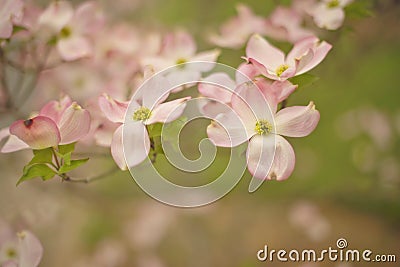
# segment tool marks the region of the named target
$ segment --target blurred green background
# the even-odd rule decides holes
[[[179,209],[163,205],[148,197],[133,181],[129,174],[120,172],[105,179],[86,185],[61,183],[55,180],[51,182],[31,181],[16,188],[15,183],[28,156],[24,152],[0,156],[0,216],[18,227],[27,227],[37,234],[46,249],[41,266],[175,266],[179,267],[228,266],[246,267],[259,266],[365,266],[365,263],[259,263],[255,253],[266,244],[273,249],[324,249],[330,246],[335,247],[337,238],[346,238],[350,248],[371,249],[374,253],[393,254],[400,260],[400,79],[399,73],[400,51],[400,1],[367,1],[374,15],[366,18],[347,17],[344,27],[339,32],[320,32],[323,37],[335,46],[323,63],[311,72],[319,77],[318,81],[294,94],[289,100],[289,105],[305,105],[312,99],[321,113],[321,120],[316,131],[309,137],[289,140],[295,149],[297,159],[294,174],[285,182],[265,182],[259,190],[250,195],[247,191],[250,175],[246,174],[237,187],[224,198],[213,204],[198,209]],[[216,30],[222,22],[235,14],[235,1],[228,0],[220,1],[201,0],[182,1],[176,0],[162,1],[116,0],[103,2],[116,21],[129,20],[141,27],[166,30],[184,28],[194,35],[201,51],[214,47],[206,39],[207,32]],[[278,1],[254,1],[240,1],[247,4],[259,15],[267,15]],[[240,62],[244,52],[223,49],[219,62],[236,67]],[[115,163],[108,157],[92,161],[92,170],[100,166],[111,167]],[[192,127],[185,132],[197,140],[205,135],[205,131]],[[184,145],[195,154],[198,146],[190,142]],[[398,266],[398,263],[375,264],[381,266]],[[184,182],[186,176],[177,179]]]

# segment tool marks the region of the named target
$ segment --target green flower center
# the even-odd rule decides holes
[[[149,119],[151,115],[151,111],[146,107],[141,107],[135,111],[133,115],[133,120],[138,121],[143,121]]]
[[[289,66],[285,64],[281,65],[277,68],[275,72],[276,72],[277,76],[280,77],[283,73],[284,72],[289,68]]]
[[[272,127],[271,123],[266,120],[261,120],[257,121],[255,126],[255,130],[258,135],[266,135],[272,132]]]
[[[60,37],[63,38],[67,38],[71,36],[72,32],[70,28],[68,27],[63,27],[60,32]]]
[[[327,7],[330,8],[334,8],[339,6],[340,5],[340,1],[338,0],[331,0],[331,1],[327,3]]]
[[[176,62],[177,66],[179,64],[183,64],[187,62],[188,61],[184,58],[179,58]]]
[[[15,259],[17,256],[17,251],[13,248],[8,248],[6,251],[6,255],[8,259]]]

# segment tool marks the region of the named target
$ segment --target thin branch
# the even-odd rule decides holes
[[[115,168],[113,168],[106,172],[97,176],[80,179],[78,178],[73,178],[65,174],[61,175],[62,180],[66,182],[77,183],[83,183],[87,184],[101,179],[106,178],[110,175],[115,173],[120,170],[119,169],[114,167]]]

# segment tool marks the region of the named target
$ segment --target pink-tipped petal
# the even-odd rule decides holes
[[[251,137],[252,133],[248,131],[238,115],[232,110],[228,111],[230,112],[223,113],[216,116],[214,120],[207,128],[207,134],[211,141],[215,146],[226,147],[234,147],[243,143]]]
[[[142,101],[142,105],[150,109],[154,108],[157,105],[163,102],[167,99],[169,95],[171,90],[175,87],[180,84],[181,79],[178,77],[169,77],[167,78],[163,76],[159,75],[155,75],[145,82],[140,89],[143,95],[138,97],[142,97],[142,99],[137,99],[135,93],[135,100],[138,102]],[[169,73],[175,75],[179,73],[176,71]],[[186,75],[185,73],[182,74]]]
[[[280,50],[273,46],[259,35],[255,34],[255,35],[251,36],[246,48],[246,56],[247,58],[255,60],[261,64],[266,67],[267,70],[274,71],[281,65],[284,64],[285,58],[284,53]]]
[[[255,178],[262,179],[268,179],[268,174],[269,174],[274,157],[275,149],[275,135],[271,134],[269,135],[256,135],[250,139],[246,154],[247,160],[247,167],[249,171]]]
[[[14,152],[25,149],[28,149],[29,147],[28,145],[17,137],[13,135],[10,135],[9,138],[4,145],[0,151],[2,153],[9,153]]]
[[[301,70],[297,72],[297,76],[298,75],[302,74],[312,69],[322,62],[327,55],[330,50],[332,49],[332,45],[324,41],[320,42],[313,51],[313,56],[312,58],[307,65],[304,66]]]
[[[10,133],[16,136],[28,145],[33,149],[42,149],[59,145],[61,139],[59,130],[57,126],[53,120],[47,117],[42,116],[38,116],[34,118],[27,120],[19,120],[13,123],[10,127]]]
[[[98,101],[100,109],[107,118],[109,120],[116,123],[123,123],[126,111],[128,107],[129,103],[127,102],[121,102],[116,100],[112,98],[108,95],[104,94],[99,97]]]
[[[124,155],[123,146],[122,134],[123,130],[123,125],[121,125],[114,133],[111,143],[111,153],[114,160],[120,169],[124,171],[127,170],[127,166]]]
[[[204,82],[199,83],[198,88],[199,92],[204,96],[223,103],[229,103],[231,99],[232,95],[232,91],[235,89],[236,85],[234,81],[225,73],[214,73],[207,77],[203,80]]]
[[[275,138],[276,146],[275,155],[273,161],[272,166],[268,174],[267,180],[276,180],[281,181],[287,179],[292,173],[294,169],[295,165],[295,154],[293,149],[289,142],[284,138],[278,135],[277,134]]]
[[[303,40],[296,42],[291,50],[288,54],[287,57],[286,62],[292,64],[297,60],[299,60],[311,49],[313,49],[318,42],[320,40],[315,36],[312,36],[308,37],[303,39]]]
[[[43,249],[42,245],[36,236],[34,236],[31,232],[27,231],[22,231],[24,232],[18,233],[19,241],[19,267],[37,267],[39,264],[42,258],[43,253]]]
[[[201,113],[205,116],[212,119],[215,119],[218,114],[229,112],[231,108],[226,104],[217,101],[209,100],[205,98],[201,98],[198,105]]]
[[[67,144],[71,143],[76,142],[80,139],[86,136],[90,129],[90,122],[91,120],[89,112],[86,110],[81,108],[78,104],[74,102],[67,109],[64,113],[60,121],[59,126],[61,137],[61,144]]]
[[[52,101],[48,102],[45,106],[43,106],[39,113],[40,115],[45,116],[51,118],[54,122],[59,123],[60,119],[61,119],[62,115],[65,111],[72,103],[72,102],[69,96],[65,96],[60,99],[60,101]]]
[[[69,23],[73,16],[74,11],[69,1],[57,1],[51,3],[44,12],[40,15],[39,20],[39,25],[42,25],[48,27],[57,33],[68,23]]]
[[[236,83],[239,84],[253,80],[257,76],[261,74],[258,70],[253,64],[243,63],[238,67],[236,74]]]
[[[112,142],[112,140],[114,133],[118,127],[120,125],[115,123],[107,121],[103,121],[97,128],[94,132],[93,136],[97,145],[105,147],[110,147]]]
[[[123,135],[124,153],[127,164],[129,168],[131,168],[138,165],[146,159],[150,150],[150,140],[145,126],[142,122],[138,121],[129,121],[124,124]]]
[[[256,82],[257,86],[258,86],[270,105],[272,113],[274,114],[276,113],[278,104],[288,98],[288,96],[292,94],[298,86],[294,85],[290,82],[286,80],[287,81],[276,81],[272,82],[272,83],[264,79],[260,79],[260,80]]]
[[[315,109],[315,106],[313,102],[310,102],[308,106],[296,106],[285,108],[281,110],[277,113],[275,117],[276,129],[276,133],[280,135],[291,137],[303,137],[309,135],[316,127],[319,121],[320,117],[319,111]]]
[[[253,128],[257,120],[267,120],[272,123],[273,121],[273,116],[268,101],[260,90],[256,84],[250,83],[244,83],[239,85],[231,99],[231,104],[236,113],[239,115],[246,125],[250,125],[251,128]]]
[[[166,123],[176,120],[177,118],[181,116],[186,106],[185,102],[189,100],[191,97],[186,97],[163,103],[157,106],[151,111],[151,115],[149,119],[144,123],[148,124],[152,124],[157,122]]]
[[[92,48],[90,44],[86,38],[79,36],[73,36],[68,38],[60,40],[57,45],[58,49],[59,52],[62,58],[67,61],[72,61],[86,57],[90,56],[92,53]]]

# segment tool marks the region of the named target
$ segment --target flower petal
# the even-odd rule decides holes
[[[217,101],[209,100],[205,98],[199,98],[198,101],[198,106],[201,113],[205,116],[212,119],[216,118],[216,116],[222,113],[224,113],[229,112],[231,108],[226,104]]]
[[[254,128],[256,121],[261,120],[266,120],[273,124],[273,116],[267,100],[263,94],[260,90],[255,84],[251,83],[244,83],[239,85],[231,99],[231,104],[236,113],[240,116],[244,123],[252,128]]]
[[[98,101],[100,109],[107,118],[109,120],[113,122],[119,123],[123,123],[124,121],[125,114],[127,110],[129,103],[130,102],[121,102],[114,99],[108,95],[104,94],[99,97]]]
[[[142,122],[138,121],[129,121],[124,124],[123,135],[123,145],[124,153],[127,164],[129,168],[131,168],[138,165],[146,159],[150,150],[150,142],[148,134],[146,129]]]
[[[304,73],[312,69],[322,62],[328,53],[332,48],[332,45],[324,41],[320,42],[313,51],[313,55],[312,59],[308,62],[309,63],[302,68],[302,69],[297,71],[296,75],[299,75]]]
[[[20,252],[19,259],[19,267],[34,267],[38,266],[42,258],[43,253],[43,249],[42,245],[35,235],[28,231],[24,231],[20,233],[18,233],[19,241],[19,254]]]
[[[69,96],[65,96],[60,99],[60,101],[52,101],[48,102],[45,106],[43,106],[39,113],[40,115],[45,116],[50,118],[57,124],[58,124],[64,112],[72,103],[72,102]]]
[[[272,113],[275,114],[276,112],[278,103],[279,103],[285,100],[288,96],[294,92],[294,90],[299,86],[295,85],[294,85],[290,82],[286,80],[287,81],[276,81],[272,82],[272,83],[264,79],[260,79],[260,80],[256,82],[257,86],[258,86],[270,105]]]
[[[90,122],[91,120],[89,112],[86,110],[81,108],[78,104],[74,102],[64,113],[60,121],[59,126],[61,137],[61,144],[69,144],[77,141],[85,136],[89,132],[90,128]]]
[[[19,120],[13,123],[10,127],[10,133],[16,136],[28,145],[33,149],[42,149],[58,145],[61,139],[59,130],[57,126],[53,120],[47,117],[42,116],[38,116],[34,118],[27,120]]]
[[[0,142],[4,139],[8,137],[8,139],[0,151],[0,153],[9,153],[29,148],[29,146],[17,137],[13,135],[10,135],[9,127],[8,127],[0,130]]]
[[[203,79],[203,82],[199,83],[198,88],[199,92],[204,96],[223,103],[228,103],[231,101],[232,93],[236,86],[235,82],[225,73],[215,73]]]
[[[234,147],[245,142],[250,138],[252,133],[247,131],[245,126],[238,115],[232,110],[228,111],[230,112],[223,113],[216,116],[214,120],[207,128],[207,134],[210,139],[215,146],[226,147]]]
[[[253,64],[243,63],[238,67],[236,74],[236,83],[239,84],[253,80],[256,76],[260,75],[259,71],[258,70]]]
[[[67,61],[71,61],[79,59],[85,57],[90,56],[92,52],[92,48],[90,44],[86,38],[79,36],[72,36],[61,40],[57,43],[57,47],[60,54],[63,59]]]
[[[277,48],[273,46],[267,41],[259,35],[255,34],[255,35],[251,36],[246,48],[246,54],[247,58],[255,60],[264,66],[268,70],[274,72],[281,65],[285,63],[285,56],[283,52]]]
[[[316,127],[319,121],[320,117],[320,113],[316,110],[313,102],[310,102],[308,106],[296,106],[285,108],[281,110],[277,113],[275,117],[276,129],[276,134],[292,137],[303,137],[309,135]]]
[[[124,171],[127,170],[127,166],[124,155],[123,146],[122,131],[123,133],[123,125],[120,125],[114,133],[112,138],[111,145],[111,153],[114,160],[120,169]]]
[[[287,179],[292,173],[294,169],[295,163],[295,154],[293,149],[289,142],[284,138],[276,134],[276,140],[275,138],[276,146],[275,153],[271,169],[270,170],[267,179],[270,180],[274,179],[279,181]]]
[[[39,20],[39,25],[43,25],[48,27],[52,29],[56,34],[68,23],[69,23],[73,16],[74,11],[69,1],[57,1],[51,3],[44,12],[40,15]]]
[[[247,167],[249,171],[255,178],[262,179],[268,179],[268,175],[271,169],[272,163],[274,158],[275,148],[275,135],[271,134],[267,135],[256,135],[250,139],[246,154],[247,160]]]
[[[186,59],[190,58],[196,51],[196,44],[194,40],[190,34],[184,31],[176,31],[176,32],[165,35],[162,51],[163,54],[170,58],[179,59],[181,58]]]
[[[335,8],[330,8],[326,7],[326,3],[321,3],[314,9],[311,12],[315,23],[318,27],[327,29],[328,30],[335,30],[341,27],[345,18],[345,13],[343,9],[339,7]]]
[[[177,118],[181,116],[186,106],[185,102],[191,98],[192,97],[186,97],[160,104],[154,108],[151,112],[151,115],[149,119],[145,121],[145,124],[152,124],[157,122],[166,123],[176,120]]]
[[[175,78],[171,78],[171,79],[174,84],[171,84],[170,80],[170,76],[168,79],[161,75],[154,75],[144,82],[144,83],[135,93],[135,98],[134,100],[140,103],[144,106],[150,109],[154,108],[158,104],[163,102],[167,99],[169,95],[171,90],[175,88],[176,86],[181,84],[181,79],[177,78],[177,81],[175,81]],[[177,73],[178,72],[173,72],[169,74]],[[138,99],[139,96],[143,99]]]

